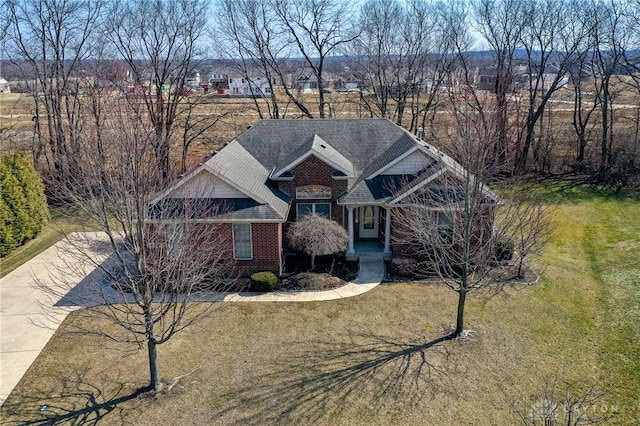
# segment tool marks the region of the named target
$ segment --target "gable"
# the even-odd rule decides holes
[[[280,179],[285,178],[285,174],[289,173],[295,168],[304,162],[311,158],[316,158],[334,170],[341,173],[342,177],[353,177],[355,173],[353,164],[338,151],[316,134],[304,143],[303,143],[277,166],[272,174],[271,178],[276,179]]]
[[[179,186],[169,193],[167,198],[213,198],[222,199],[247,198],[247,195],[207,171],[203,170],[197,174],[183,184]]]
[[[379,173],[379,175],[413,175],[428,167],[433,161],[420,150],[416,150],[398,161],[390,165]]]

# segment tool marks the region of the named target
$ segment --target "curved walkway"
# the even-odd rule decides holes
[[[39,283],[52,283],[58,281],[55,277],[64,272],[67,279],[71,278],[79,283],[71,292],[79,289],[89,276],[97,272],[88,265],[78,265],[79,260],[73,257],[73,247],[78,244],[83,244],[83,250],[101,262],[107,259],[109,254],[101,242],[105,242],[105,234],[79,234],[72,242],[66,239],[54,245],[4,277],[0,279],[0,406],[3,403],[50,339],[60,324],[70,312],[85,307],[73,302],[73,297],[64,297],[71,303],[67,303],[63,300],[55,300],[47,293],[35,284]],[[363,256],[360,261],[358,277],[353,281],[337,289],[322,291],[296,291],[265,293],[231,293],[210,295],[202,301],[255,302],[299,302],[332,300],[354,296],[367,292],[379,284],[384,276],[384,264],[381,257],[371,256]]]

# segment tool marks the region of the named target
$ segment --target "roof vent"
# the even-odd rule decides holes
[[[326,146],[324,144],[320,144],[320,147],[324,149],[326,149]]]
[[[424,131],[423,127],[418,127],[417,130],[417,136],[418,140],[422,140],[423,138]]]

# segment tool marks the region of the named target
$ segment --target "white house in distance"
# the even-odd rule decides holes
[[[248,79],[240,77],[230,77],[228,81],[228,90],[229,96],[245,96],[266,97],[271,96],[271,90],[268,79],[264,78]]]
[[[0,78],[0,93],[11,93],[10,86],[7,80],[1,77]]]

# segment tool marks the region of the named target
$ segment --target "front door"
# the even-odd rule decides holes
[[[364,206],[360,207],[359,228],[359,238],[377,238],[379,233],[378,231],[379,217],[379,210],[378,206]]]

